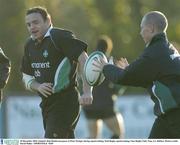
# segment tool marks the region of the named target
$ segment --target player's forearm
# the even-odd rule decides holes
[[[86,53],[84,51],[80,56],[78,60],[79,60],[79,67],[78,71],[79,69],[79,74],[81,77],[83,84],[83,93],[87,93],[92,95],[92,87],[90,86],[89,85],[86,81],[83,74],[85,61],[86,61],[88,57]]]
[[[103,73],[106,78],[114,83],[121,83],[121,81],[123,78],[124,74],[124,70],[120,68],[110,64],[106,65],[103,67]]]
[[[40,85],[35,79],[35,77],[27,74],[25,73],[23,73],[23,81],[25,85],[26,89],[28,89],[28,90],[37,92]]]
[[[79,74],[80,72],[80,75],[82,80],[83,86],[82,91],[83,89],[83,93],[86,93],[92,95],[92,88],[87,82],[84,77],[83,70],[83,68],[81,68]],[[84,65],[83,64],[83,66],[84,66]],[[81,65],[81,67],[82,67],[82,66]]]
[[[84,79],[83,82],[83,93],[86,93],[92,95],[92,88],[91,85],[90,87],[88,83],[87,85],[87,83]]]
[[[79,74],[82,80],[83,86],[82,90],[84,94],[85,93],[92,95],[92,88],[87,82],[84,77],[83,70],[84,65],[81,64],[79,67],[80,67],[79,70]]]

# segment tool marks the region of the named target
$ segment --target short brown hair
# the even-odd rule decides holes
[[[26,15],[28,15],[34,13],[39,13],[42,17],[45,22],[49,17],[50,19],[50,14],[48,12],[46,8],[39,6],[30,8],[26,11]]]

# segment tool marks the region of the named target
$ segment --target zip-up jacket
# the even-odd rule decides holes
[[[147,88],[151,96],[151,98],[155,103],[154,107],[154,111],[155,115],[159,115],[168,111],[175,108],[179,107],[180,103],[180,56],[178,52],[174,46],[170,44],[165,33],[161,33],[154,36],[148,46],[146,46],[142,54],[124,70],[118,67],[111,65],[105,65],[103,69],[103,74],[104,72],[105,77],[116,83],[124,85],[135,86]]]

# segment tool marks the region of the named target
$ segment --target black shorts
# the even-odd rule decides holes
[[[84,113],[87,119],[106,119],[116,115],[116,113],[114,109],[112,108],[106,108],[108,109],[100,110],[85,110],[84,108]]]
[[[177,109],[174,109],[164,114],[157,117],[155,121],[151,130],[151,132],[149,136],[149,138],[164,138],[169,139],[178,138],[179,140],[180,136],[180,108],[175,108]]]
[[[79,117],[80,109],[78,98],[78,92],[75,90],[69,90],[68,92],[64,92],[61,94],[51,96],[45,101],[43,101],[41,105],[42,109],[43,120],[45,132],[45,137],[48,138],[74,138],[74,130],[78,121]]]

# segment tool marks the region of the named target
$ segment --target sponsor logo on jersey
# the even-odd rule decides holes
[[[35,78],[36,77],[40,77],[41,76],[41,72],[39,70],[35,70],[34,73]]]
[[[41,63],[31,63],[31,67],[34,68],[38,69],[41,68],[50,68],[50,62],[45,62]]]

